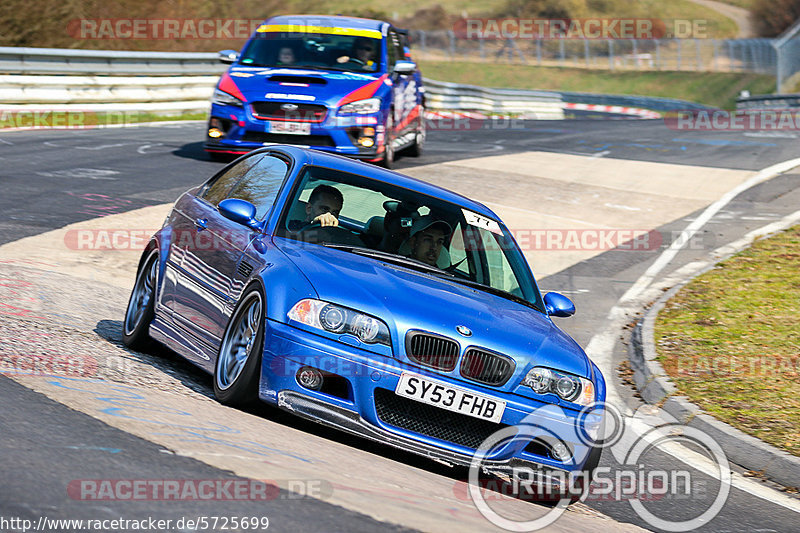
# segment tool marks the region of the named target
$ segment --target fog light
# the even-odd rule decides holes
[[[555,459],[563,462],[569,459],[571,452],[568,446],[563,442],[559,441],[551,445],[550,450],[552,456]]]
[[[358,139],[358,143],[362,146],[368,148],[374,146],[374,139],[367,137],[362,137]]]
[[[375,128],[373,127],[366,127],[364,128],[363,129],[363,135],[365,136],[369,136],[371,137],[375,135]]]
[[[223,132],[217,128],[210,128],[208,131],[208,136],[211,138],[215,138],[213,139],[219,138],[224,136],[224,132]]]
[[[320,390],[323,382],[323,377],[320,371],[314,368],[306,366],[298,370],[296,378],[299,384],[305,388],[312,390]]]

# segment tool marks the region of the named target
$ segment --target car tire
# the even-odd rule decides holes
[[[259,285],[254,284],[244,291],[244,295],[232,314],[224,333],[215,365],[213,380],[215,396],[221,403],[232,406],[241,406],[254,402],[258,397],[258,384],[260,379],[265,323],[265,298]]]
[[[390,110],[385,126],[384,156],[381,161],[381,166],[388,169],[394,168],[395,153],[393,147],[393,116],[392,118],[393,111]]]
[[[155,315],[154,306],[156,296],[158,267],[158,253],[154,251],[148,257],[141,268],[137,273],[136,280],[129,299],[123,324],[123,343],[128,347],[135,350],[142,351],[152,347],[153,342],[149,335],[149,327]]]
[[[416,133],[416,137],[414,142],[406,151],[407,154],[412,157],[420,157],[423,152],[423,148],[426,137],[426,127],[424,114],[425,112],[424,107],[420,110],[420,118],[418,127]]]

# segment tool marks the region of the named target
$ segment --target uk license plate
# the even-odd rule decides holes
[[[499,400],[464,389],[459,388],[418,375],[403,372],[396,387],[395,394],[454,412],[493,422],[500,422],[506,405],[505,401]]]
[[[271,133],[276,133],[300,135],[310,135],[310,130],[311,126],[310,123],[302,122],[268,122],[269,127],[268,131]]]

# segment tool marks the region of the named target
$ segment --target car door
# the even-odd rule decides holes
[[[266,217],[288,169],[288,163],[273,156],[259,153],[242,160],[207,184],[197,195],[183,199],[179,206],[180,221],[175,221],[171,253],[167,268],[172,271],[168,276],[174,277],[172,302],[173,318],[177,325],[204,343],[205,352],[215,353],[238,294],[243,287],[243,276],[238,264],[245,249],[260,233],[223,217],[217,209],[218,203],[227,198],[242,198],[257,206],[257,217]]]
[[[396,61],[406,61],[401,36],[391,27],[388,32],[386,41],[388,70],[392,79],[392,95],[394,114],[393,119],[395,131],[392,136],[396,141],[395,150],[407,144],[408,140],[402,137],[412,130],[416,122],[414,114],[417,103],[417,84],[413,74],[401,74],[392,72]]]

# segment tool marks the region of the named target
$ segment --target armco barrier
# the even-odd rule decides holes
[[[761,95],[737,98],[736,104],[737,110],[757,109],[760,110],[776,110],[791,109],[800,110],[800,94],[790,94],[788,95]]]
[[[0,47],[0,105],[4,108],[23,107],[95,110],[137,110],[169,113],[207,110],[209,98],[218,75],[226,69],[214,53],[171,53]],[[628,109],[664,111],[683,109],[702,109],[707,107],[700,104],[665,98],[509,89],[494,89],[449,83],[426,79],[425,84],[428,109],[451,111],[461,110],[504,115],[513,114],[536,119],[563,119],[565,103],[593,105],[595,110],[624,108]],[[653,118],[653,113],[632,112],[630,116]]]
[[[561,96],[557,93],[539,91],[504,89],[491,89],[468,85],[462,85],[425,79],[426,104],[429,109],[478,111],[495,114],[518,114],[542,120],[558,120],[564,118]]]
[[[217,53],[194,53],[140,52],[35,48],[0,47],[0,73],[13,74],[103,75],[185,76],[190,75],[220,75],[225,69],[225,65],[219,63]]]

